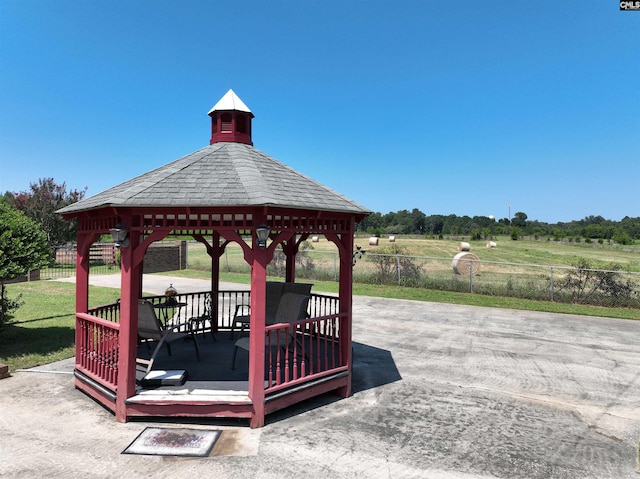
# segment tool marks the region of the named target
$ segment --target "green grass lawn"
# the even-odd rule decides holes
[[[14,299],[21,293],[23,305],[14,314],[13,320],[0,331],[0,362],[9,365],[11,371],[21,368],[29,368],[74,356],[75,326],[75,284],[49,281],[28,282],[7,285],[9,297]],[[118,289],[90,287],[90,307],[112,303],[121,295]]]

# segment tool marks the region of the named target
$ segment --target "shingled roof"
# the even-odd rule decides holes
[[[200,207],[226,207],[269,206],[362,214],[367,215],[370,211],[342,195],[285,165],[248,144],[229,142],[222,142],[205,147],[168,164],[59,210],[58,213],[72,216],[76,213],[106,207],[177,207],[181,206]]]

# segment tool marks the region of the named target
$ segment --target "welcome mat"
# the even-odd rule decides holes
[[[123,454],[155,455],[170,456],[203,457],[208,456],[219,437],[222,431],[218,430],[207,430],[183,428],[169,428],[146,427],[122,453]]]

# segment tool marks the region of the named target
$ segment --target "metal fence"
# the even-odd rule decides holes
[[[474,259],[455,264],[451,258],[399,255],[366,254],[354,262],[354,282],[373,284],[392,284],[438,290],[461,292],[568,303],[613,307],[640,308],[640,273],[621,270],[604,270],[573,267],[486,261]],[[297,277],[320,280],[338,280],[338,253],[305,251],[298,260]],[[283,258],[276,257],[270,268],[272,274],[280,277],[283,273]]]
[[[621,270],[603,270],[560,266],[499,262],[480,260],[470,260],[453,267],[451,258],[367,253],[354,261],[354,282],[373,284],[392,284],[445,291],[468,292],[478,294],[610,307],[640,308],[640,273]],[[320,281],[339,281],[339,257],[337,252],[327,251],[301,250],[297,257],[296,278]],[[120,272],[116,251],[112,244],[95,244],[92,248],[90,263],[90,274],[107,274]],[[54,267],[41,270],[40,279],[67,277],[75,275],[75,249],[67,248],[56,255],[57,262]],[[244,260],[241,249],[228,248],[220,261],[221,270],[229,272],[250,273],[250,267]],[[267,271],[270,276],[285,277],[285,258],[281,252],[277,251]],[[188,267],[194,269],[210,269],[210,260],[198,261],[189,254]]]
[[[478,294],[611,307],[640,308],[640,273],[621,270],[604,270],[559,266],[474,260],[459,261],[454,269],[453,258],[366,253],[355,261],[353,275],[356,283],[398,285],[445,291],[466,292]],[[322,281],[337,281],[339,276],[339,257],[337,252],[308,250],[301,250],[297,256],[296,275],[298,279]],[[250,268],[244,261],[241,250],[228,249],[220,261],[222,270],[227,272],[250,273]],[[277,250],[267,272],[270,276],[283,277],[285,273],[284,255]],[[188,267],[197,269],[201,267],[190,262]]]
[[[91,246],[90,251],[89,265],[91,274],[108,274],[120,272],[120,267],[117,250],[113,243],[96,243]],[[76,249],[76,245],[69,245],[63,247],[57,248],[54,255],[54,261],[49,267],[40,269],[40,279],[54,279],[75,276]]]

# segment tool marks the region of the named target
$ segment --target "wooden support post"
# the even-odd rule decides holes
[[[285,275],[285,282],[295,282],[296,268],[296,257],[299,252],[300,244],[308,238],[309,234],[304,232],[297,241],[296,238],[296,234],[292,233],[288,239],[282,242],[281,246],[286,258]]]
[[[351,395],[352,373],[353,366],[352,363],[352,282],[353,270],[353,243],[354,245],[353,233],[355,226],[355,222],[351,218],[351,226],[348,231],[342,234],[340,240],[342,247],[339,248],[340,254],[340,271],[339,290],[340,312],[343,316],[341,319],[340,332],[340,347],[344,361],[347,366],[349,371],[347,385],[341,388],[336,392],[343,397],[348,397]]]
[[[127,422],[126,400],[135,394],[136,382],[136,368],[138,313],[138,302],[141,294],[141,259],[145,253],[138,250],[147,246],[139,244],[141,235],[136,231],[130,231],[129,235],[130,245],[126,248],[121,248],[121,290],[118,370],[115,415],[118,422]],[[140,261],[135,261],[136,256]]]
[[[249,361],[249,383],[248,387],[253,409],[249,427],[255,428],[263,426],[265,414],[264,401],[265,337],[266,274],[267,258],[266,250],[255,246],[254,242],[251,282],[250,311],[251,309]]]
[[[220,279],[220,258],[224,251],[224,247],[220,243],[220,234],[214,230],[212,240],[212,245],[211,258],[212,264],[211,287],[211,328],[212,332],[217,332],[219,327],[218,320],[219,322],[218,309],[218,298]]]
[[[282,249],[285,256],[285,281],[291,283],[295,283],[295,262],[298,249],[295,240],[295,236],[291,239],[282,243]]]

